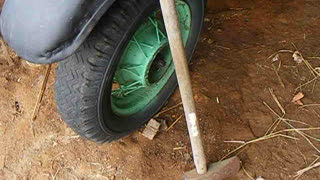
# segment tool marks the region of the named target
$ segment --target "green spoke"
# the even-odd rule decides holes
[[[146,43],[140,42],[139,43],[136,39],[136,41],[134,40],[130,40],[130,43],[133,43],[137,45],[137,46],[141,46],[142,49],[142,46],[152,49],[150,48],[154,48],[155,47]]]
[[[135,83],[130,83],[132,84],[122,86],[118,89],[113,91],[112,94],[113,95],[120,97],[123,97],[127,96],[132,93],[143,87],[145,87],[139,82],[133,82]]]
[[[161,40],[160,39],[160,34],[163,38],[167,38],[165,34],[164,36],[164,33],[160,30],[158,26],[158,22],[154,21],[150,16],[149,19],[149,20],[152,24],[156,30],[156,33],[159,44]]]
[[[119,116],[129,116],[134,114],[149,106],[152,101],[156,99],[174,73],[174,67],[166,33],[163,29],[164,25],[160,14],[160,10],[156,10],[150,17],[146,18],[146,20],[136,31],[132,37],[119,60],[119,64],[116,70],[113,81],[121,86],[117,89],[111,91],[111,101],[112,111]],[[177,7],[183,40],[186,44],[190,33],[191,19],[191,12],[189,6],[182,0],[176,0]]]
[[[143,54],[144,54],[145,58],[147,58],[147,56],[143,50],[141,45],[137,40],[135,36],[133,36],[133,42],[135,42],[135,43]]]
[[[143,71],[143,65],[131,65],[133,66],[129,66],[127,67],[121,68],[121,72],[123,70],[124,71],[131,72],[131,74],[133,70],[137,70],[138,71],[142,69]]]
[[[147,47],[151,49],[155,47],[154,46],[141,42],[140,43],[141,45]]]

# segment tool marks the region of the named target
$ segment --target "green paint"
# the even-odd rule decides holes
[[[156,10],[151,16],[147,18],[146,22],[140,26],[127,46],[121,58],[114,77],[114,83],[118,84],[119,88],[112,91],[111,103],[113,112],[120,116],[129,116],[143,110],[157,95],[165,85],[174,72],[174,67],[166,33],[160,10]],[[179,18],[180,25],[184,42],[186,44],[190,33],[191,19],[191,12],[189,7],[183,0],[176,0],[176,2]]]

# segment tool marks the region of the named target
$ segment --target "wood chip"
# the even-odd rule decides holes
[[[148,123],[146,127],[142,133],[142,135],[149,139],[149,140],[153,140],[156,135],[158,132],[161,124],[157,121],[155,119],[151,119]]]

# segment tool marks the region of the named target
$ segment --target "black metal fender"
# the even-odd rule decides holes
[[[48,64],[60,61],[73,54],[85,40],[99,20],[103,15],[111,6],[116,0],[6,0],[6,1],[3,7],[0,19],[0,29],[4,39],[17,53],[21,57],[31,62],[41,64]],[[204,8],[206,0],[193,0],[197,3],[201,3]]]

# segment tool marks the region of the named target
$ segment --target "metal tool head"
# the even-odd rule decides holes
[[[201,175],[197,174],[197,172],[195,169],[185,173],[183,179],[186,180],[221,180],[235,176],[236,176],[240,169],[241,163],[240,159],[236,156],[229,159],[208,165],[208,172],[205,174]]]

